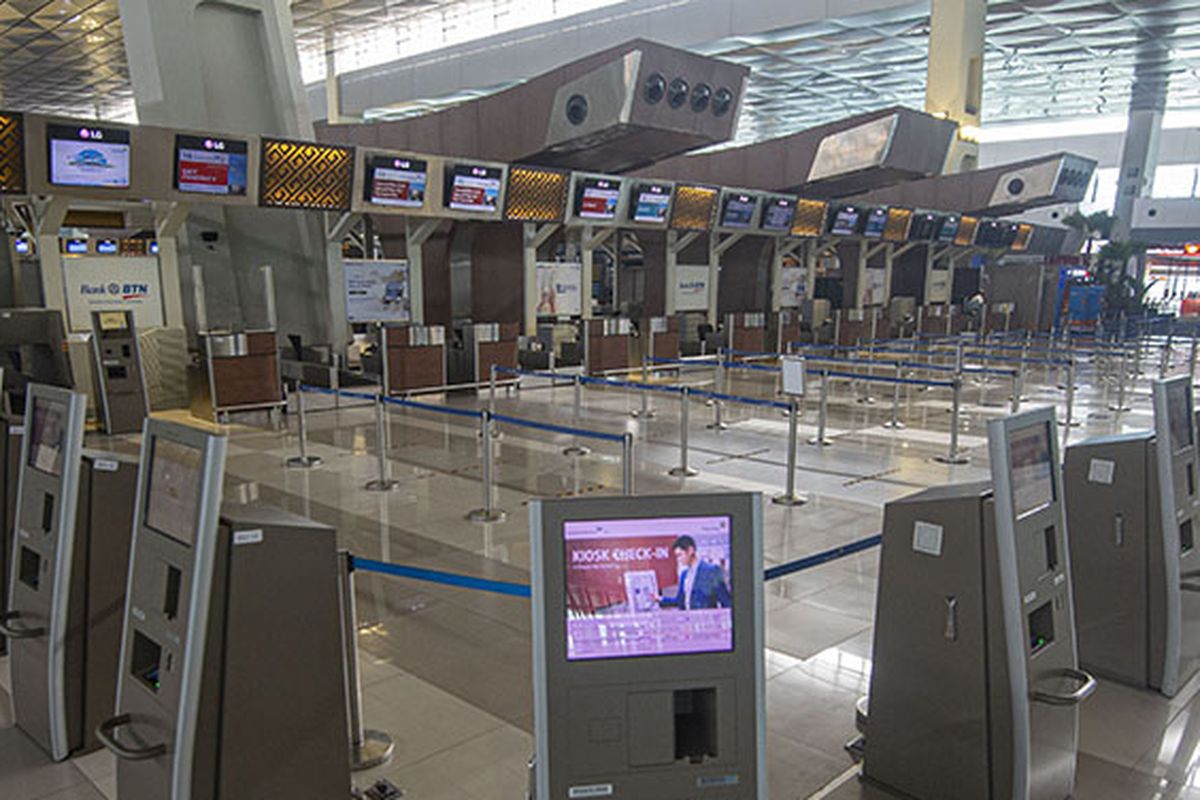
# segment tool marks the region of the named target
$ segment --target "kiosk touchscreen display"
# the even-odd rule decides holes
[[[567,661],[728,652],[734,648],[731,576],[731,519],[727,516],[572,521],[564,523]]]
[[[48,124],[46,128],[49,160],[49,180],[52,185],[106,188],[130,188],[130,134],[128,130],[97,127]]]
[[[725,199],[721,217],[721,226],[728,228],[747,228],[751,225],[757,205],[757,197],[749,194],[735,193],[728,195]]]
[[[38,396],[34,401],[32,412],[32,427],[28,458],[28,466],[57,478],[62,475],[67,417],[66,407],[63,403]]]
[[[175,149],[175,187],[179,192],[231,196],[246,196],[248,180],[248,145],[246,141],[180,134],[176,136]]]
[[[1190,386],[1183,381],[1167,384],[1166,391],[1169,430],[1172,452],[1177,453],[1193,444],[1193,438],[1192,427],[1190,423],[1193,413]]]
[[[200,501],[202,466],[202,450],[160,437],[155,437],[150,458],[150,478],[146,487],[145,523],[148,527],[185,545],[192,546],[194,539]]]
[[[373,204],[400,207],[420,208],[424,206],[427,182],[427,162],[415,159],[376,156],[368,159],[365,189],[365,199]]]
[[[796,202],[790,198],[778,197],[768,199],[765,204],[762,219],[760,225],[764,230],[787,232],[791,231]]]
[[[1047,506],[1054,501],[1052,453],[1050,427],[1045,422],[1031,426],[1017,429],[1010,434],[1009,445],[1014,512],[1018,519]]]
[[[444,204],[448,209],[489,214],[497,212],[503,171],[500,167],[489,167],[466,164],[455,164],[447,167],[446,171],[444,193]]]
[[[829,232],[835,235],[849,236],[857,233],[862,214],[859,208],[852,206],[841,206],[836,209],[836,213],[831,221]]]
[[[581,218],[608,221],[613,220],[616,216],[621,184],[618,180],[599,178],[583,178],[576,189],[575,206],[575,215]]]
[[[667,185],[655,184],[641,184],[635,187],[634,197],[630,213],[632,221],[641,223],[660,224],[666,222],[671,196],[671,187]]]

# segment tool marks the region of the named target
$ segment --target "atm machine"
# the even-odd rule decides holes
[[[1076,764],[1078,705],[1095,690],[1096,680],[1077,666],[1072,590],[1053,408],[1040,408],[988,423],[992,481],[934,487],[886,504],[869,701],[865,714],[864,779],[902,796],[926,800],[1065,800],[1073,795]]]
[[[761,495],[753,493],[535,500],[531,505],[535,759],[531,784],[536,799],[613,797],[628,800],[660,800],[701,797],[717,800],[765,800],[767,796],[765,761]]]
[[[142,365],[139,341],[132,311],[93,311],[91,315],[93,360],[97,394],[97,406],[104,432],[110,435],[140,432],[145,418],[149,413],[148,397]]]
[[[351,787],[335,530],[264,506],[221,506],[226,439],[206,431],[150,418],[143,439],[114,715],[97,726],[96,736],[117,757],[116,780],[120,800],[240,800],[244,798],[323,800],[348,796]]]
[[[0,629],[11,641],[11,681],[15,723],[57,761],[97,744],[90,730],[112,711],[133,509],[138,461],[133,457],[82,450],[87,397],[67,390],[34,384],[29,387],[25,427],[30,431],[22,455],[16,530],[11,540],[14,554],[9,609],[0,618]]]
[[[1069,528],[1071,532],[1080,660],[1090,671],[1134,686],[1151,688],[1173,697],[1200,668],[1200,555],[1194,546],[1197,526],[1197,451],[1193,393],[1189,376],[1182,375],[1152,383],[1155,430],[1093,438],[1067,447],[1064,474]]]

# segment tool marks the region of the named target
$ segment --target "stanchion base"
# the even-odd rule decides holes
[[[385,480],[379,479],[374,479],[365,483],[364,488],[369,491],[385,492],[395,489],[399,484],[398,480],[390,479]]]
[[[831,446],[833,445],[833,441],[829,439],[820,439],[817,437],[812,437],[806,441],[809,445],[825,447]]]
[[[888,429],[900,430],[908,427],[905,423],[898,421],[887,420],[881,424],[881,427]]]
[[[961,465],[969,463],[970,459],[966,457],[959,455],[952,456],[948,455],[933,456],[933,460],[939,463],[950,465]]]
[[[465,516],[470,521],[480,523],[491,523],[502,522],[506,520],[508,515],[504,509],[494,508],[490,510],[480,508],[471,511]]]
[[[295,456],[287,459],[286,464],[289,468],[310,468],[318,466],[323,463],[323,459],[318,456],[308,455],[310,456]]]
[[[859,404],[870,405],[874,405],[878,401],[873,397],[869,396],[859,398],[855,401]]]
[[[395,746],[394,741],[387,733],[376,730],[364,730],[362,745],[350,747],[350,765],[352,771],[362,771],[385,764],[390,761],[393,755]]]
[[[590,455],[591,451],[588,447],[580,445],[572,445],[563,449],[562,454],[569,456],[585,456]]]
[[[650,419],[656,417],[656,413],[652,408],[643,413],[641,410],[634,410],[630,412],[630,416],[634,418],[641,418]]]
[[[808,502],[807,498],[802,497],[795,495],[787,495],[785,494],[776,496],[772,498],[772,504],[793,507],[804,505]]]
[[[689,467],[676,466],[668,470],[667,475],[674,477],[694,477],[699,475],[699,471],[693,468]]]
[[[1132,408],[1128,406],[1124,407],[1115,406],[1115,405],[1108,406],[1108,410],[1115,412],[1127,412],[1132,410]]]
[[[714,422],[712,423],[708,423],[705,427],[710,430],[716,430],[721,431],[728,430],[729,426],[727,423],[722,422],[718,423]]]

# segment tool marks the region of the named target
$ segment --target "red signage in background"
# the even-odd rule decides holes
[[[181,157],[179,164],[179,185],[199,185],[219,187],[225,187],[229,181],[229,164],[217,162],[209,162],[187,161]]]

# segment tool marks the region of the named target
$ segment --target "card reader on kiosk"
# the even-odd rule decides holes
[[[150,418],[145,425],[114,716],[99,725],[97,738],[117,756],[116,782],[120,800],[241,800],[245,798],[312,800],[345,797],[350,791],[349,753],[335,533],[330,527],[262,506],[220,505],[226,438],[189,427]]]
[[[97,744],[90,731],[112,711],[138,462],[132,457],[82,450],[87,398],[64,389],[31,384],[26,405],[26,427],[30,432],[23,451],[16,528],[9,542],[14,554],[9,608],[0,618],[0,628],[11,640],[11,686],[15,723],[57,760]]]
[[[104,432],[110,435],[140,431],[149,408],[137,332],[132,311],[92,311],[91,316],[94,371],[97,394],[97,407]]]
[[[753,493],[535,500],[531,505],[535,759],[532,786],[536,799],[609,797],[628,800],[704,797],[713,800],[764,800],[766,796],[762,607],[761,496]]]
[[[1080,661],[1091,671],[1131,685],[1155,689],[1171,697],[1200,669],[1200,553],[1196,552],[1197,510],[1197,441],[1191,376],[1184,375],[1153,382],[1154,430],[1093,438],[1067,447],[1064,472],[1069,526],[1071,530]]]
[[[865,724],[864,779],[920,800],[1010,799],[1065,800],[1073,795],[1077,749],[1077,705],[1095,689],[1095,679],[1077,668],[1070,572],[1052,408],[1041,408],[988,423],[992,481],[935,487],[886,504],[869,701]]]

